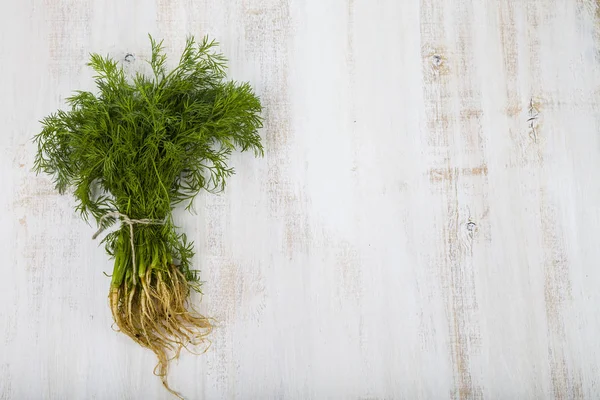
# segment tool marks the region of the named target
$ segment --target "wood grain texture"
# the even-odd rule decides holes
[[[196,244],[196,262],[205,283],[200,309],[219,320],[209,352],[200,356],[185,354],[172,370],[170,382],[189,399],[593,399],[600,398],[600,178],[600,4],[595,0],[380,0],[236,0],[225,2],[178,0],[131,1],[22,0],[1,3],[0,94],[3,128],[0,140],[0,250],[3,257],[0,294],[0,399],[114,399],[171,398],[152,374],[154,355],[112,330],[107,298],[111,261],[90,237],[94,231],[75,215],[70,197],[57,195],[48,178],[30,173],[35,150],[29,139],[39,130],[38,119],[60,107],[71,90],[92,88],[91,72],[85,66],[89,52],[110,53],[131,70],[140,69],[150,53],[146,33],[165,39],[168,55],[177,56],[187,34],[215,36],[230,61],[230,77],[251,82],[265,104],[264,159],[236,154],[231,160],[237,172],[222,195],[202,195],[195,204],[196,214],[177,213],[177,220]]]

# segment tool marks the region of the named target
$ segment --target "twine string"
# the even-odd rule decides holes
[[[96,239],[100,233],[102,233],[108,226],[103,226],[103,221],[108,218],[120,219],[122,224],[124,223],[129,226],[130,236],[130,243],[132,255],[133,273],[133,280],[134,284],[137,284],[137,269],[134,238],[134,230],[133,225],[137,224],[144,225],[161,225],[165,224],[165,220],[145,219],[133,219],[125,214],[116,211],[106,212],[100,219],[98,231],[92,236],[92,240]]]

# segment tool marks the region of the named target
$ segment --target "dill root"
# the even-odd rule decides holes
[[[235,171],[226,163],[233,150],[252,150],[257,157],[264,153],[257,130],[262,126],[261,105],[249,84],[226,81],[226,59],[214,50],[217,43],[206,38],[199,42],[189,36],[177,66],[168,73],[162,43],[150,37],[152,56],[150,62],[152,77],[138,73],[129,78],[112,58],[91,54],[89,65],[96,71],[95,82],[99,92],[78,91],[67,100],[69,111],[60,110],[42,119],[42,131],[33,138],[38,147],[34,165],[34,171],[51,175],[59,193],[73,190],[77,210],[86,221],[91,216],[102,229],[120,219],[121,227],[105,236],[103,240],[107,252],[115,261],[110,285],[109,302],[114,320],[120,331],[156,354],[158,361],[155,371],[170,392],[181,397],[169,387],[167,380],[169,361],[179,356],[181,349],[207,344],[206,336],[211,332],[210,320],[195,311],[189,301],[191,291],[202,292],[198,272],[192,268],[193,246],[173,223],[172,211],[180,202],[190,208],[195,197],[201,190],[215,192],[223,189],[227,178]]]

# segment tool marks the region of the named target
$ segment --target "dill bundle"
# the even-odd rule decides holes
[[[96,73],[97,94],[80,90],[67,100],[70,110],[54,112],[41,121],[43,129],[34,138],[38,148],[34,164],[34,171],[50,174],[59,193],[73,190],[77,209],[87,221],[91,215],[102,230],[119,219],[122,227],[103,238],[107,253],[115,260],[109,294],[110,309],[119,330],[156,354],[158,362],[155,372],[168,390],[177,395],[167,384],[168,360],[178,356],[183,346],[203,344],[212,327],[209,319],[197,313],[189,303],[190,292],[201,290],[198,272],[192,268],[193,246],[173,223],[172,210],[181,202],[190,207],[195,196],[203,189],[212,192],[223,190],[226,179],[234,170],[226,163],[233,149],[253,150],[256,156],[262,155],[263,150],[257,130],[262,126],[261,105],[249,84],[225,81],[226,59],[214,50],[216,43],[205,37],[200,43],[189,37],[177,66],[168,73],[162,43],[150,38],[152,55],[149,61],[152,73],[127,76],[122,67],[109,57],[92,54],[89,64]]]

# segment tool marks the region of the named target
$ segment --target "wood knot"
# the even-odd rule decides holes
[[[446,78],[442,78],[449,73],[448,53],[446,48],[444,46],[424,45],[421,50],[421,54],[424,72],[424,78],[426,83],[432,83]]]
[[[471,232],[475,231],[476,227],[477,227],[475,223],[471,221],[467,223],[467,227],[466,225],[468,231]]]

